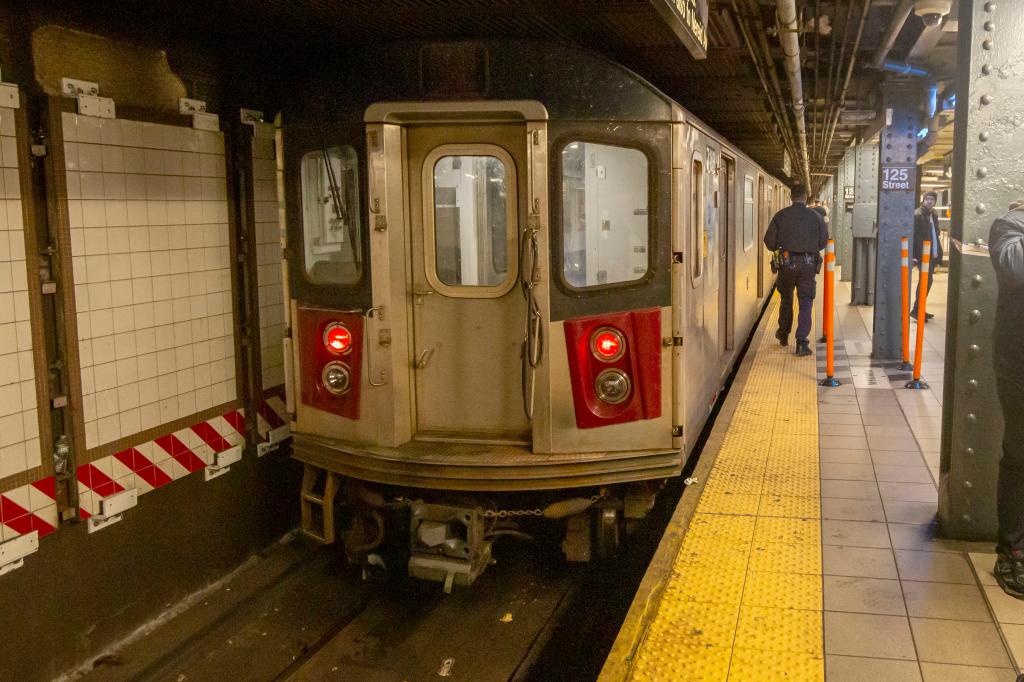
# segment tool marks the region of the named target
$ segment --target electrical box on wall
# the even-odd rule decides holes
[[[25,557],[37,551],[39,542],[38,531],[32,531],[9,540],[0,544],[0,576],[21,567]]]
[[[230,466],[240,461],[243,453],[243,448],[240,444],[224,451],[215,454],[213,463],[204,468],[204,480],[209,481],[226,473],[230,470]]]
[[[138,492],[136,488],[130,488],[103,498],[100,502],[100,513],[88,518],[88,532],[91,533],[118,522],[122,519],[124,512],[138,505]]]

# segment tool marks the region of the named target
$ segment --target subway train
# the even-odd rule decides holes
[[[569,45],[524,42],[382,44],[370,54],[356,54],[303,83],[278,122],[278,167],[286,226],[287,408],[293,416],[293,456],[307,465],[301,497],[304,530],[325,542],[334,540],[334,503],[348,510],[346,541],[352,553],[369,556],[384,536],[388,509],[409,507],[410,574],[451,584],[470,584],[491,560],[491,543],[511,522],[534,515],[563,525],[565,556],[576,561],[610,552],[626,525],[646,515],[664,479],[679,474],[773,285],[761,239],[770,217],[789,197],[782,183],[667,96],[619,64]]]

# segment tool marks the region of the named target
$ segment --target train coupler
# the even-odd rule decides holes
[[[413,577],[443,582],[445,593],[450,593],[454,584],[467,586],[472,584],[492,561],[491,542],[485,538],[485,518],[482,510],[456,507],[416,501],[410,505],[410,548],[411,554],[408,565],[408,574]]]

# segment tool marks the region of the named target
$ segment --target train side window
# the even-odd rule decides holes
[[[304,262],[308,279],[316,284],[353,285],[361,279],[363,267],[361,214],[359,194],[358,159],[354,147],[344,145],[308,152],[303,157],[301,167],[302,210],[304,250]]]
[[[706,197],[704,164],[703,159],[696,153],[692,159],[691,176],[690,223],[692,238],[690,248],[692,261],[691,278],[694,284],[702,277],[707,253],[707,234],[705,228],[705,201]]]
[[[635,148],[576,140],[569,142],[561,152],[563,275],[570,287],[583,288],[635,281],[644,278],[649,268],[650,225],[648,213],[649,203],[649,172],[647,155]]]
[[[754,243],[754,183],[753,178],[745,175],[744,182],[743,219],[743,247],[744,251],[750,250]]]

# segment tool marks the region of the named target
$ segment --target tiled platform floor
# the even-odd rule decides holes
[[[1024,662],[1024,603],[1004,597],[990,574],[995,556],[976,554],[973,567],[967,552],[991,553],[991,545],[948,541],[934,538],[941,412],[946,277],[938,274],[928,307],[937,317],[926,324],[922,374],[931,390],[915,391],[902,387],[910,377],[893,363],[879,363],[870,359],[871,308],[842,305],[849,300],[849,284],[838,286],[836,375],[845,385],[835,389],[818,388],[821,476],[826,678],[831,682],[878,680],[994,682],[1015,679],[1011,649],[1017,651],[1018,665]],[[818,344],[819,377],[825,374],[825,348]]]

